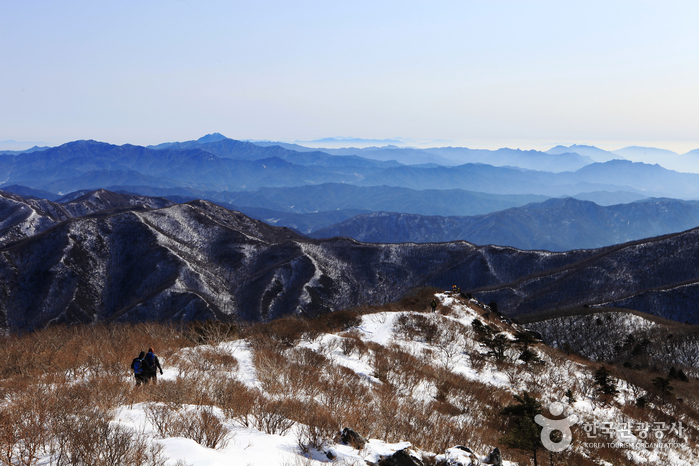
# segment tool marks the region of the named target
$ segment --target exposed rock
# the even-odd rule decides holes
[[[502,466],[502,458],[501,453],[498,447],[497,447],[484,459],[484,463],[489,464],[496,466]]]
[[[402,450],[396,451],[393,455],[381,458],[377,464],[380,466],[424,466],[421,460],[413,456],[408,453],[407,448]]]
[[[341,441],[345,444],[350,445],[355,448],[359,450],[363,449],[366,444],[366,440],[363,436],[352,429],[346,426],[341,433]]]

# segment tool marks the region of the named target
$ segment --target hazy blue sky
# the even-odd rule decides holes
[[[555,144],[588,143],[611,149],[633,144],[650,145],[685,152],[699,146],[699,2],[693,1],[323,1],[245,2],[223,1],[0,1],[0,140],[43,141],[52,144],[87,138],[110,142],[143,144],[192,139],[215,130],[233,138],[287,140],[336,137],[440,139],[471,147],[545,148]]]

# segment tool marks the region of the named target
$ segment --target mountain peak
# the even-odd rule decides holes
[[[221,140],[228,139],[227,137],[217,132],[209,134],[208,134],[198,139],[197,138],[197,142],[202,143],[216,142]]]

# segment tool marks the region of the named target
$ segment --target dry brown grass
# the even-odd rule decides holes
[[[233,422],[279,435],[300,424],[299,448],[323,450],[343,427],[350,427],[367,437],[380,438],[389,442],[408,441],[418,448],[439,453],[459,443],[482,453],[493,448],[508,426],[499,411],[513,402],[511,392],[453,374],[450,365],[434,363],[459,357],[468,358],[472,367],[480,371],[495,367],[494,361],[462,343],[473,331],[437,313],[410,314],[397,319],[396,329],[400,338],[430,343],[433,348],[413,355],[399,346],[363,342],[358,331],[349,329],[362,313],[395,310],[430,311],[426,291],[407,297],[405,303],[381,307],[371,307],[314,319],[288,318],[243,329],[235,325],[203,324],[183,328],[156,324],[56,327],[30,334],[3,337],[0,346],[0,397],[7,401],[0,409],[0,464],[35,464],[39,456],[52,455],[55,464],[119,464],[158,465],[164,462],[156,444],[150,451],[134,433],[108,423],[115,407],[148,402],[148,417],[162,436],[183,435],[213,448],[224,445],[229,436],[213,405]],[[576,397],[594,396],[597,390],[591,380],[573,376],[580,368],[562,353],[545,347],[536,347],[550,362],[539,373],[525,372],[510,359],[496,363],[513,382],[531,375],[527,388],[540,400],[551,396],[545,387],[561,386],[560,399],[568,382]],[[676,395],[686,402],[653,403],[644,409],[628,406],[621,408],[625,416],[669,422],[675,419],[699,419],[697,401],[698,380],[685,383],[673,380]],[[179,376],[144,387],[135,387],[129,365],[134,356],[151,345],[168,365],[180,368]],[[223,348],[208,346],[182,351],[200,345],[210,345],[245,335],[253,352],[253,363],[263,391],[248,387],[235,379],[239,361]],[[368,361],[378,382],[333,362],[338,353]],[[641,371],[613,369],[615,377],[624,377],[650,393],[652,386]],[[320,351],[294,346],[302,340],[313,340],[326,331],[340,334],[324,341]],[[553,458],[555,464],[594,464],[577,453],[569,452]],[[527,464],[529,455],[504,449],[505,458]],[[619,451],[597,451],[595,455],[610,462],[619,461]],[[688,426],[688,436],[696,439],[699,432]],[[418,398],[426,388],[429,399]],[[661,411],[669,407],[673,408],[672,416]],[[575,357],[573,361],[588,364],[583,358]],[[492,326],[507,327],[499,321]],[[540,455],[542,465],[549,460]]]

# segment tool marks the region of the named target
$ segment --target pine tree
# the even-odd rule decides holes
[[[492,336],[489,335],[485,336],[485,335],[478,340],[481,344],[483,346],[489,349],[489,354],[494,355],[499,361],[504,359],[506,350],[511,347],[511,342],[509,338],[503,333],[498,333]]]
[[[538,466],[537,459],[537,451],[542,445],[540,436],[541,434],[541,427],[535,423],[534,419],[537,414],[541,414],[541,403],[525,391],[522,395],[515,395],[514,397],[517,403],[506,407],[501,410],[501,414],[507,416],[513,421],[513,425],[505,435],[500,438],[500,442],[506,446],[531,452],[533,456],[535,466]]]
[[[673,395],[674,390],[668,378],[657,377],[652,380],[652,384],[664,395]]]
[[[520,355],[518,359],[523,361],[528,364],[529,362],[534,363],[541,362],[541,360],[537,354],[532,350],[528,348],[525,348]]]
[[[677,371],[675,367],[671,367],[669,372],[668,379],[672,380],[673,379],[677,379],[678,377]]]
[[[520,349],[525,350],[537,342],[536,338],[528,331],[519,330],[514,333],[515,343]]]
[[[594,375],[595,381],[598,386],[598,391],[604,395],[615,396],[618,392],[615,384],[611,378],[611,374],[606,367],[602,366],[596,371]]]

